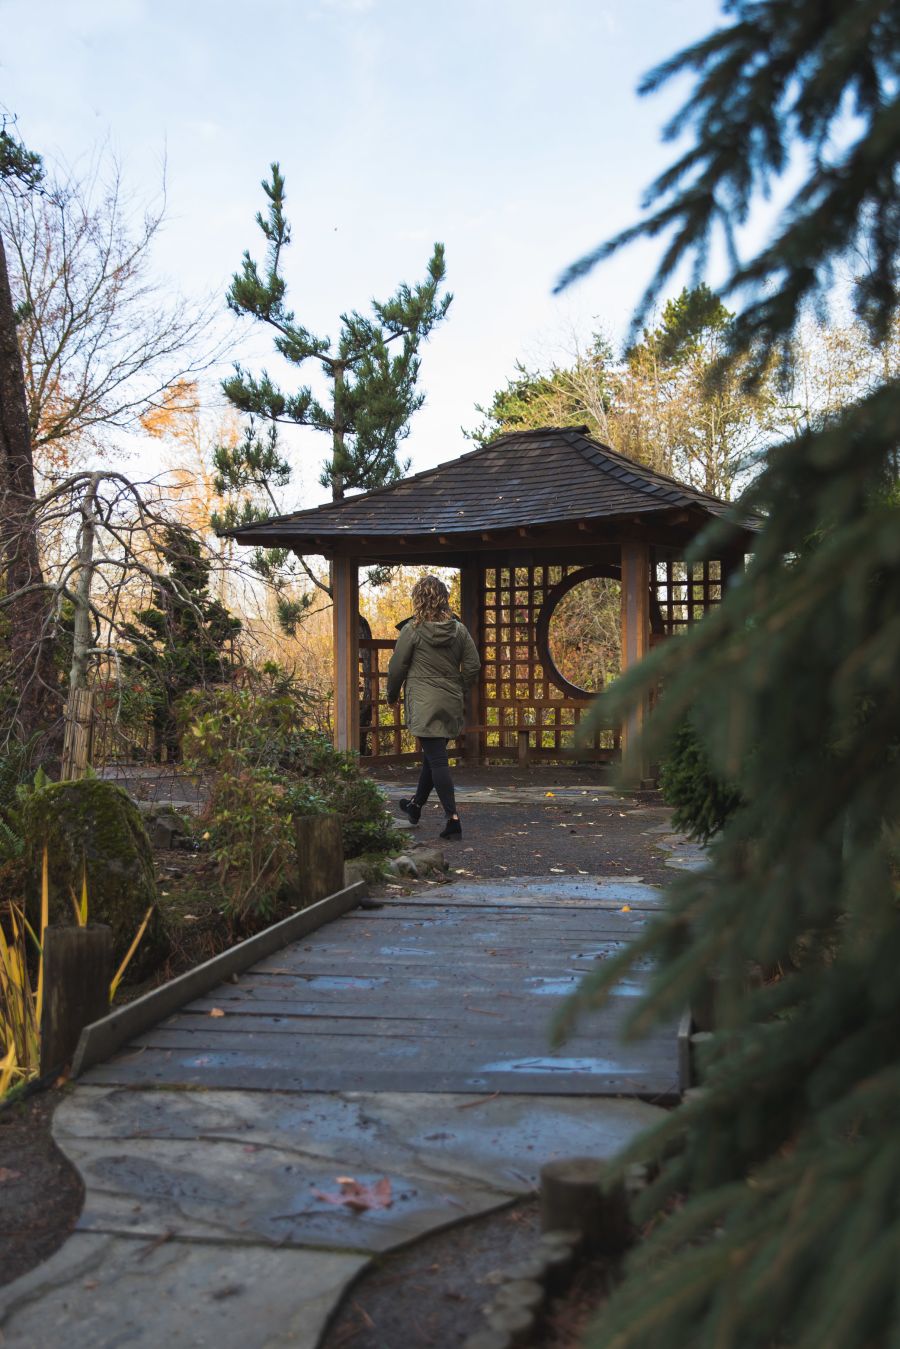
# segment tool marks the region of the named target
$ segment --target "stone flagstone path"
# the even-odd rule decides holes
[[[611,1155],[658,1116],[657,1102],[678,1093],[675,1028],[629,1047],[618,1043],[621,1022],[645,980],[642,972],[620,988],[608,1007],[584,1020],[559,1052],[550,1048],[549,1023],[582,974],[633,938],[658,904],[656,892],[632,878],[531,879],[458,883],[367,911],[354,911],[190,1005],[81,1078],[55,1115],[54,1136],[84,1177],[87,1200],[76,1232],[50,1261],[0,1291],[1,1343],[55,1349],[216,1345],[217,1349],[316,1345],[336,1301],[373,1255],[532,1192],[542,1164],[559,1155]],[[372,1209],[351,1208],[339,1201],[350,1178],[377,1199]]]

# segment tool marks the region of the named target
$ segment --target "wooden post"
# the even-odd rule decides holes
[[[645,658],[650,646],[649,592],[650,580],[649,549],[645,542],[638,540],[626,540],[621,545],[621,666],[623,673]],[[650,775],[649,757],[642,739],[649,708],[649,697],[645,694],[638,705],[631,709],[622,724],[622,775],[625,785],[639,787]]]
[[[337,557],[332,563],[334,679],[334,743],[337,750],[356,751],[359,747],[359,725],[360,701],[358,583],[358,565],[355,557]]]
[[[59,1070],[71,1061],[83,1028],[106,1016],[109,1010],[109,993],[113,972],[113,954],[112,931],[107,925],[92,924],[85,927],[69,926],[49,926],[45,929],[43,943],[43,967],[44,989],[41,1023],[41,1075]]]
[[[520,728],[517,733],[518,753],[518,766],[527,768],[530,762],[529,737],[529,730]]]
[[[61,769],[61,780],[66,781],[76,780],[84,777],[92,758],[93,744],[93,692],[85,688],[75,688],[66,702],[64,739]]]
[[[620,1182],[612,1186],[604,1187],[602,1180],[604,1164],[599,1158],[578,1157],[558,1160],[543,1165],[540,1175],[541,1226],[544,1232],[560,1230],[581,1233],[590,1249],[599,1253],[612,1255],[620,1253],[629,1245],[632,1231],[628,1208],[626,1187]]]
[[[461,620],[469,632],[483,660],[480,617],[481,609],[481,570],[477,562],[470,562],[460,568],[460,594]],[[482,710],[481,674],[466,696],[465,725],[478,728],[483,722]],[[483,733],[479,730],[472,730],[465,734],[465,758],[468,763],[478,764],[482,757]]]
[[[334,813],[299,817],[296,821],[296,839],[300,897],[301,903],[305,907],[338,892],[344,888],[344,856],[340,817]]]
[[[744,555],[732,552],[720,559],[721,577],[721,596],[723,600],[728,587],[733,576],[740,573],[744,570],[745,562]]]

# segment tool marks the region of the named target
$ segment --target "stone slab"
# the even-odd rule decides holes
[[[86,1199],[77,1230],[151,1236],[168,1232],[181,1239],[216,1240],[257,1245],[330,1248],[375,1253],[390,1250],[422,1235],[507,1204],[510,1195],[460,1175],[433,1174],[410,1150],[368,1146],[365,1130],[358,1140],[347,1140],[339,1149],[305,1152],[283,1137],[278,1145],[215,1139],[160,1140],[152,1138],[81,1140],[66,1143],[66,1151],[85,1181]],[[358,1211],[340,1203],[342,1176],[369,1186],[390,1181],[391,1205]]]
[[[344,1290],[366,1265],[368,1258],[356,1254],[165,1240],[137,1239],[108,1234],[75,1233],[49,1261],[0,1290],[0,1339],[6,1349],[161,1349],[288,1349],[315,1349],[328,1318]]]
[[[294,1160],[325,1175],[392,1170],[395,1175],[424,1178],[431,1187],[466,1185],[510,1196],[529,1192],[537,1183],[540,1167],[562,1155],[612,1156],[665,1115],[661,1108],[633,1099],[590,1099],[561,1096],[522,1096],[482,1097],[452,1094],[344,1093],[334,1095],[208,1091],[203,1093],[162,1092],[81,1086],[57,1109],[53,1135],[94,1185],[98,1166],[104,1173],[104,1194],[111,1194],[110,1169],[102,1160],[139,1154],[131,1151],[154,1143],[157,1162],[168,1155],[182,1167],[189,1148],[210,1149],[210,1157],[195,1164],[210,1175],[213,1198],[230,1173],[222,1168],[226,1155],[215,1150],[225,1145],[239,1149],[230,1162],[251,1175],[263,1168],[281,1169]],[[384,1221],[408,1224],[404,1210],[384,1210]]]

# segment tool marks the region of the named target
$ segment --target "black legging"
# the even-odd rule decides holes
[[[434,787],[443,808],[448,817],[456,814],[455,792],[448,762],[447,749],[448,739],[444,737],[421,737],[423,762],[415,798],[420,807],[424,807]]]

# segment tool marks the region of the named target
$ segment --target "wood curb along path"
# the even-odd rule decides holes
[[[175,978],[85,1027],[80,1036],[72,1064],[72,1076],[77,1078],[87,1069],[109,1058],[122,1044],[149,1029],[167,1016],[290,943],[302,938],[355,907],[366,892],[365,884],[358,882],[299,911]]]
[[[532,1192],[541,1165],[559,1155],[611,1155],[660,1115],[658,1104],[678,1095],[678,1056],[674,1026],[636,1045],[619,1044],[619,1030],[647,975],[638,970],[603,1009],[580,1022],[572,1039],[555,1052],[548,1036],[553,1015],[584,973],[632,939],[658,906],[658,892],[634,879],[530,877],[521,881],[458,882],[365,911],[353,909],[249,966],[237,981],[188,990],[193,1000],[155,1025],[117,1025],[121,1053],[88,1069],[55,1115],[54,1136],[84,1177],[87,1198],[77,1231],[52,1259],[0,1292],[0,1327],[5,1345],[102,1349],[106,1346],[315,1346],[341,1294],[374,1255]]]

